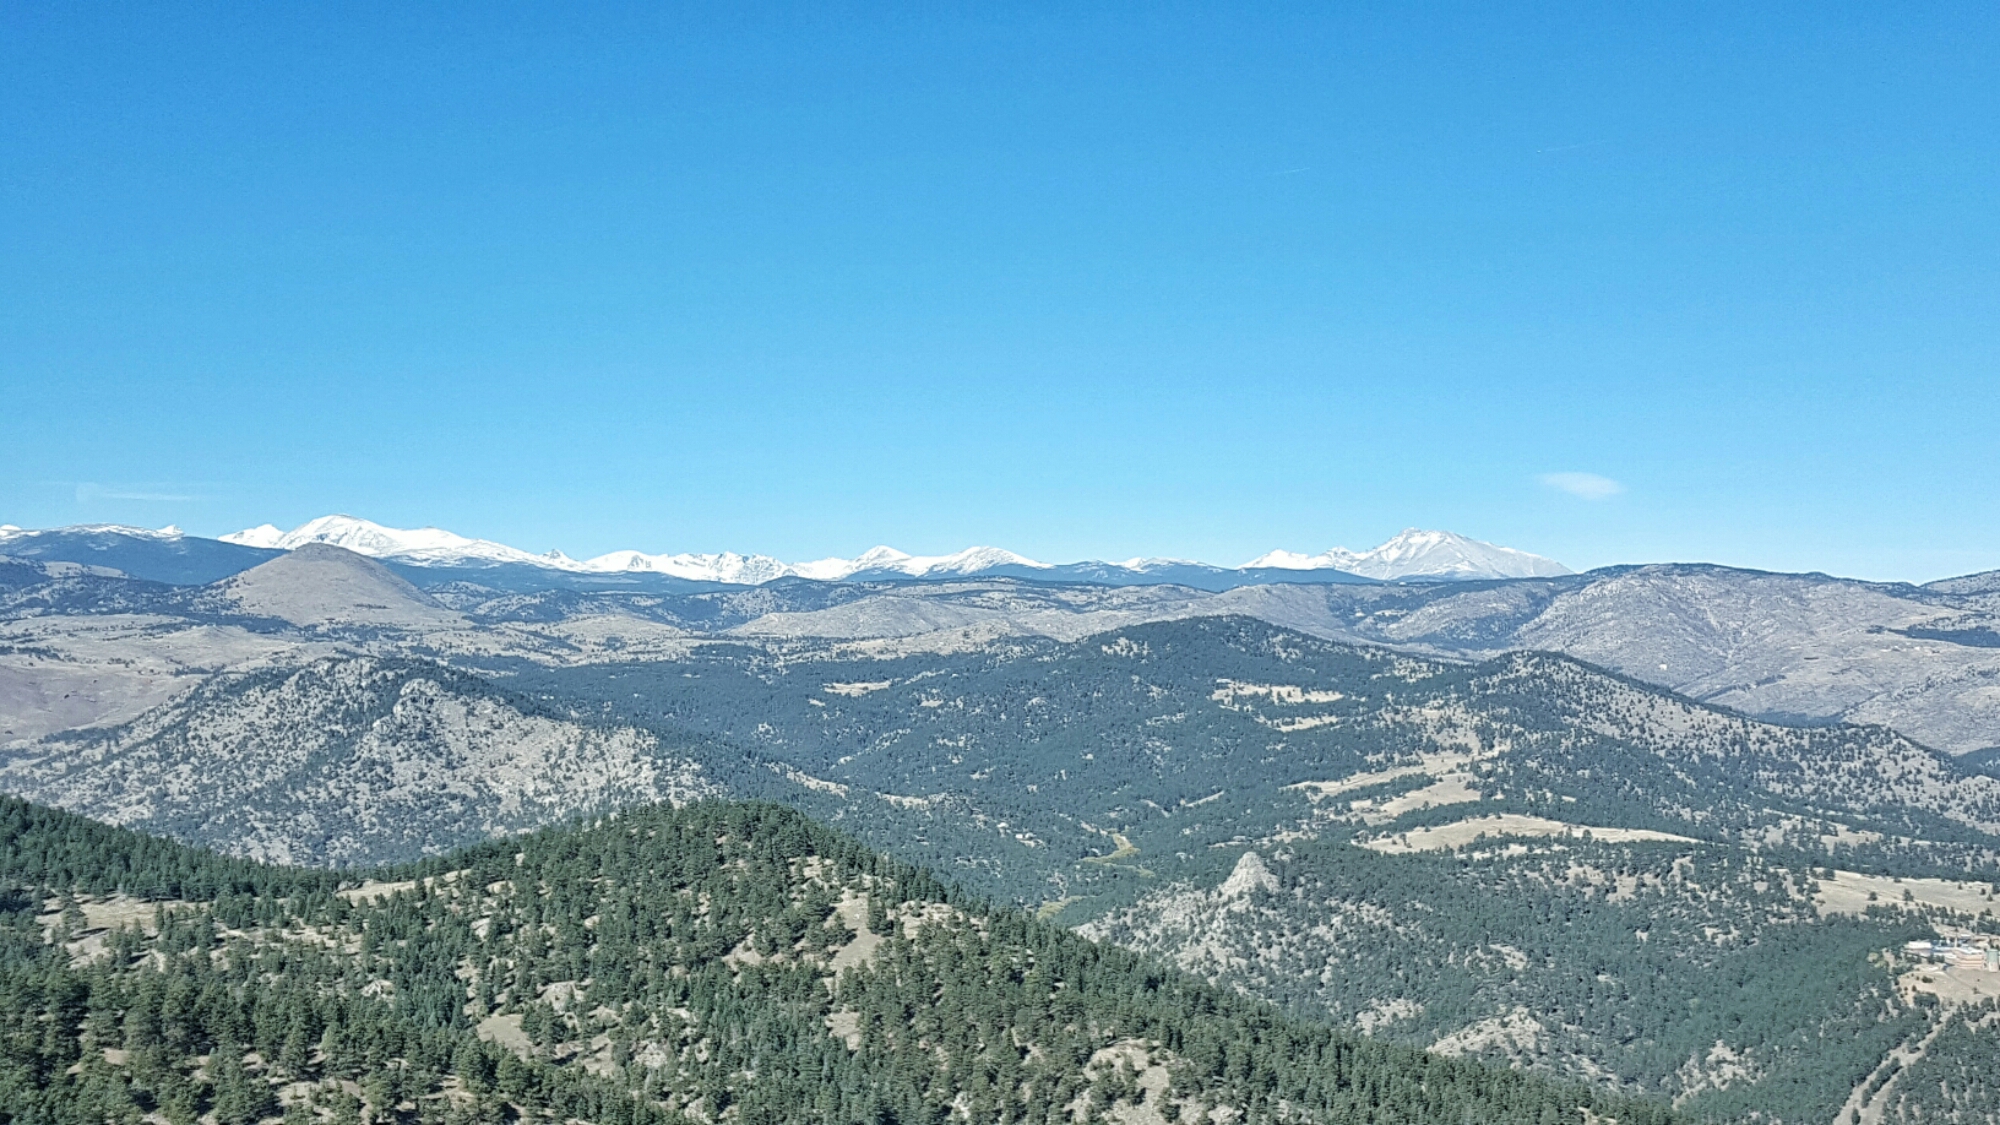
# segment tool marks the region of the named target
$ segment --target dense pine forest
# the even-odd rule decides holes
[[[320,871],[252,865],[7,799],[0,810],[0,1111],[17,1122],[293,1123],[568,1121],[608,1122],[1288,1121],[1305,1122],[1668,1122],[1668,1110],[1524,1074],[1357,1038],[1313,1024],[1010,910],[990,907],[783,808],[734,802],[656,807],[477,847],[359,881]]]

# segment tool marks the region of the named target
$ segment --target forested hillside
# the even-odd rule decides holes
[[[1758,1111],[1790,1121],[1824,1120],[1890,1056],[1972,1009],[1927,1010],[1886,952],[1947,926],[1987,934],[2000,841],[2000,782],[1881,728],[1777,726],[1679,698],[1562,657],[1527,654],[1472,666],[1321,640],[1244,618],[1140,624],[1071,643],[1032,637],[941,653],[886,655],[866,649],[703,642],[677,657],[560,668],[505,655],[481,658],[482,675],[424,660],[347,657],[220,677],[118,729],[44,739],[17,751],[0,777],[28,795],[248,856],[351,863],[406,859],[632,803],[713,793],[785,804],[970,891],[1143,952],[1320,1024],[1724,1115]],[[1246,854],[1264,865],[1263,877],[1231,875]],[[454,909],[505,917],[483,898]]]
[[[7,799],[0,817],[0,1114],[22,1122],[166,1120],[170,1125],[387,1121],[796,1122],[1096,1121],[1667,1122],[1667,1110],[1523,1074],[1344,1036],[1009,911],[992,909],[780,807],[734,804],[642,808],[593,823],[484,845],[354,885],[323,871],[277,868],[214,856]]]
[[[991,892],[1025,902],[1117,898],[1132,882],[1099,862],[1130,842],[1147,870],[1166,876],[1206,849],[1298,828],[1351,835],[1508,812],[1602,827],[1639,828],[1783,852],[1797,859],[1894,874],[1991,877],[2000,867],[2000,783],[1879,727],[1782,727],[1696,703],[1562,657],[1528,654],[1471,666],[1321,640],[1240,617],[1143,624],[1066,643],[1031,637],[963,652],[889,657],[818,648],[777,655],[748,645],[709,645],[679,661],[501,668],[510,687],[612,723],[722,737],[826,784],[807,800],[893,850],[946,834],[951,845],[922,857]]]
[[[1758,1113],[1786,1121],[1827,1122],[1894,1048],[1923,1039],[1942,1013],[1935,996],[1909,990],[1891,956],[1906,940],[1931,936],[1933,918],[1887,905],[1861,915],[1821,914],[1816,876],[1737,850],[1657,840],[1596,840],[1576,837],[1536,840],[1489,838],[1461,850],[1388,854],[1325,841],[1297,840],[1242,854],[1230,874],[1207,887],[1182,882],[1080,927],[1088,935],[1159,955],[1195,973],[1280,1002],[1297,1013],[1367,1031],[1373,1036],[1609,1084],[1725,1120]]]

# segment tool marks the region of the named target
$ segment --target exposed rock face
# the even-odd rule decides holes
[[[1225,900],[1245,897],[1255,890],[1275,892],[1279,885],[1277,878],[1271,873],[1260,856],[1255,851],[1246,851],[1240,859],[1229,877],[1218,888],[1218,895]]]
[[[259,859],[296,863],[359,863],[442,851],[471,840],[534,828],[581,813],[655,800],[684,801],[716,792],[697,765],[662,753],[655,736],[627,727],[595,728],[527,711],[476,680],[419,662],[333,658],[298,668],[219,676],[187,696],[115,729],[58,736],[31,745],[0,770],[0,784],[11,792],[110,822],[147,829]]]

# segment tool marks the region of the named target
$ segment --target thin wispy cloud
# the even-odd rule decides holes
[[[76,503],[87,504],[104,500],[175,503],[193,502],[202,498],[196,495],[171,490],[171,486],[147,485],[104,485],[92,482],[80,482],[75,485]]]
[[[1597,474],[1582,472],[1555,472],[1540,475],[1538,479],[1544,485],[1584,500],[1600,501],[1624,492],[1625,488],[1620,482]]]

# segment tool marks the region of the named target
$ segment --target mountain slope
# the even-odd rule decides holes
[[[739,635],[836,640],[909,638],[911,648],[964,643],[943,633],[973,629],[983,638],[1037,633],[1066,639],[1141,620],[1244,614],[1323,637],[1477,660],[1519,650],[1559,651],[1692,696],[1786,722],[1855,722],[1887,725],[1935,747],[1961,753],[1996,745],[2000,728],[2000,609],[1987,594],[1953,594],[1903,585],[1701,566],[1621,567],[1563,578],[1421,584],[1239,583],[1237,573],[1185,575],[1185,584],[1140,586],[1121,600],[1090,594],[1089,587],[989,577],[944,581],[864,584],[865,593],[827,593],[811,605],[791,594],[765,602],[776,615],[768,620],[709,618]],[[664,597],[644,614],[671,614],[678,625],[703,632],[711,628]],[[1337,571],[1265,572],[1269,575],[1342,575]]]
[[[623,663],[519,671],[517,684],[561,697],[596,701],[620,722],[692,729],[741,742],[829,782],[912,797],[949,791],[1032,820],[1053,812],[1156,841],[1169,854],[1254,814],[1273,826],[1311,803],[1290,787],[1394,769],[1442,785],[1445,774],[1463,774],[1495,811],[1539,812],[1556,792],[1609,823],[1730,842],[1760,841],[1818,851],[1821,822],[1880,835],[1865,847],[1842,842],[1842,855],[1907,853],[1911,863],[1981,865],[2000,843],[2000,783],[1880,727],[1780,727],[1693,702],[1559,657],[1524,653],[1473,666],[1324,641],[1244,619],[1197,618],[1135,625],[1065,643],[1026,636],[963,651],[878,657],[847,649],[804,650],[777,660],[753,648],[712,647],[671,665]],[[1101,835],[1071,824],[1059,836],[1087,855]],[[1215,820],[1195,802],[1228,791]],[[1930,841],[1915,851],[1898,840]]]
[[[1991,570],[1973,574],[1934,581],[1925,585],[1924,589],[1947,594],[1991,594],[2000,593],[2000,570]]]
[[[1887,951],[1934,932],[1920,917],[1887,909],[1860,919],[1826,911],[1800,870],[1734,849],[1600,837],[1494,837],[1453,850],[1383,854],[1324,841],[1297,840],[1244,850],[1228,877],[1176,882],[1082,927],[1085,934],[1166,957],[1191,972],[1384,1039],[1594,1081],[1668,1101],[1706,1119],[1829,1122],[1893,1051],[1922,1040],[1951,1008]],[[1968,1121],[2000,1118],[2000,1102],[1987,1100]]]
[[[433,665],[368,658],[327,658],[300,668],[221,676],[124,726],[44,739],[10,755],[0,776],[6,790],[115,823],[140,827],[252,857],[281,861],[349,864],[435,852],[487,836],[538,827],[573,815],[659,799],[687,800],[717,791],[698,765],[665,752],[656,736],[630,729],[595,729],[527,709],[475,680]]]
[[[278,551],[185,535],[176,529],[155,530],[115,525],[85,525],[47,530],[0,529],[0,555],[42,562],[61,562],[110,568],[139,579],[182,585],[199,585],[214,582],[277,556]]]
[[[1673,1119],[1664,1109],[1297,1023],[1151,963],[949,893],[922,872],[884,860],[794,814],[764,806],[702,804],[680,811],[657,808],[474,849],[335,894],[326,875],[217,861],[9,801],[0,803],[0,877],[29,892],[0,899],[0,1022],[35,1033],[0,1035],[0,1113],[17,1120],[133,1119],[147,1112],[182,1121],[206,1112],[219,1122],[432,1119],[618,1123],[1166,1120],[1262,1123],[1605,1120],[1651,1125]],[[114,885],[219,893],[205,901],[152,904],[102,895]]]
[[[296,625],[368,625],[406,628],[447,627],[458,623],[457,616],[373,559],[340,547],[319,543],[310,543],[218,583],[208,595],[211,600],[242,612],[279,618]]]
[[[559,666],[501,661],[508,695],[431,666],[349,659],[225,680],[122,731],[34,743],[0,785],[256,855],[405,856],[642,796],[635,771],[647,761],[694,756],[697,781],[781,799],[969,887],[1174,958],[1192,971],[1379,1035],[1713,1108],[1761,1104],[1785,1120],[1807,1120],[1848,1095],[1850,1073],[1914,1034],[1925,1016],[1882,951],[1938,926],[1971,924],[2000,868],[2000,783],[1881,728],[1775,726],[1684,699],[1555,655],[1521,654],[1473,665],[1327,641],[1242,618],[1135,624],[1068,642],[1027,635],[944,650],[875,652],[869,645],[722,641],[689,646],[678,659]],[[335,825],[338,854],[321,839],[342,802],[357,802],[369,817]],[[1883,893],[1886,914],[1854,921],[1859,887]],[[1659,1011],[1659,997],[1677,989],[1702,1010]],[[1781,1004],[1749,981],[1791,980]],[[1853,1048],[1837,1056],[1801,1046],[1828,1037]],[[516,750],[478,760],[481,741]],[[1407,946],[1370,951],[1406,928]]]
[[[2000,618],[1981,596],[1944,594],[1909,586],[1704,566],[1664,565],[1613,568],[1571,578],[1444,587],[1268,587],[1231,592],[1203,607],[1204,612],[1241,612],[1327,637],[1402,646],[1477,659],[1516,649],[1562,652],[1707,701],[1787,721],[1880,723],[1940,748],[1962,753],[2000,742],[2000,653],[1986,644]]]
[[[1784,728],[1679,698],[1557,656],[1527,654],[1472,667],[1319,641],[1250,621],[1200,619],[1129,627],[1068,644],[1024,637],[966,652],[885,658],[802,650],[779,660],[751,650],[711,649],[670,670],[634,664],[538,671],[518,685],[596,703],[606,719],[716,733],[789,765],[812,786],[811,808],[870,840],[1110,939],[1171,957],[1191,971],[1379,1036],[1536,1068],[1734,1115],[1755,1107],[1786,1121],[1826,1120],[1887,1054],[1928,1032],[1928,1011],[1879,952],[1943,926],[1973,923],[2000,868],[2000,784],[1881,728]],[[1849,918],[1857,887],[1919,895],[1907,914]]]

